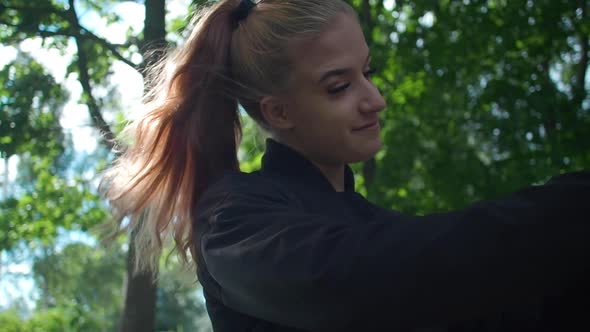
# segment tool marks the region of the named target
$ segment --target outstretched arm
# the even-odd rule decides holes
[[[231,192],[213,212],[205,214],[200,222],[210,222],[210,229],[201,237],[201,251],[210,274],[221,285],[223,304],[240,312],[280,324],[313,331],[347,329],[356,325],[367,328],[370,323],[394,326],[425,326],[475,318],[485,313],[499,311],[560,289],[566,283],[588,267],[590,249],[588,216],[590,212],[590,173],[574,173],[555,178],[545,185],[526,189],[504,199],[477,203],[464,210],[421,217],[400,216],[360,223],[307,214],[290,208],[288,203],[266,193],[246,192]]]

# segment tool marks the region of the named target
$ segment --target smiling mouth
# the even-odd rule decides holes
[[[354,132],[358,131],[375,129],[379,127],[379,121],[375,121],[367,124],[360,127],[355,128],[354,127],[352,131]]]

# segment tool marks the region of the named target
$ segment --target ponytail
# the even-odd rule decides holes
[[[296,1],[270,0],[258,1],[256,5],[238,0],[222,0],[209,7],[201,10],[194,16],[192,32],[185,45],[167,59],[152,67],[147,78],[146,114],[132,123],[123,132],[131,142],[125,151],[104,174],[100,189],[111,205],[118,226],[116,234],[127,230],[135,235],[134,244],[136,270],[156,270],[164,239],[173,236],[177,250],[184,262],[190,265],[196,258],[196,245],[192,237],[194,207],[204,191],[226,171],[239,169],[237,150],[241,136],[238,99],[250,116],[264,128],[269,128],[260,111],[260,100],[263,96],[280,94],[287,91],[291,73],[290,41],[319,33],[340,13],[356,14],[353,8],[341,0],[306,0]],[[187,257],[190,250],[193,260]]]
[[[133,122],[124,130],[123,135],[132,141],[123,153],[105,173],[100,185],[101,191],[110,204],[117,224],[117,232],[130,231],[135,234],[135,271],[156,271],[164,239],[171,235],[175,241],[176,250],[185,263],[190,264],[196,257],[196,248],[192,236],[192,225],[195,205],[208,186],[228,170],[239,170],[237,154],[241,131],[237,99],[230,94],[230,64],[229,53],[232,36],[232,24],[231,13],[237,5],[237,1],[223,1],[200,11],[193,20],[194,28],[186,43],[176,53],[152,67],[147,82],[153,82],[147,93],[145,102],[146,114]],[[190,250],[193,260],[186,255]]]

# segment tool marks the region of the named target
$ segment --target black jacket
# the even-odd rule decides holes
[[[204,290],[209,314],[216,332],[265,331],[551,331],[560,331],[569,324],[585,323],[585,316],[589,315],[587,286],[590,249],[588,217],[590,213],[590,172],[578,172],[555,177],[545,185],[527,188],[504,199],[480,202],[460,211],[422,216],[410,216],[377,207],[355,192],[352,172],[346,168],[346,192],[336,192],[327,180],[313,164],[286,146],[269,139],[261,170],[253,173],[229,173],[207,190],[197,205],[194,236],[198,247],[198,276]],[[584,299],[586,304],[572,303]]]

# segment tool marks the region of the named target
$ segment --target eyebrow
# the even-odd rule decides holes
[[[330,77],[335,76],[340,76],[348,73],[353,71],[353,69],[351,68],[340,68],[336,69],[330,70],[322,74],[322,75],[318,82],[319,83],[321,83]],[[366,63],[368,63],[371,57],[371,54],[369,53],[365,62]]]

